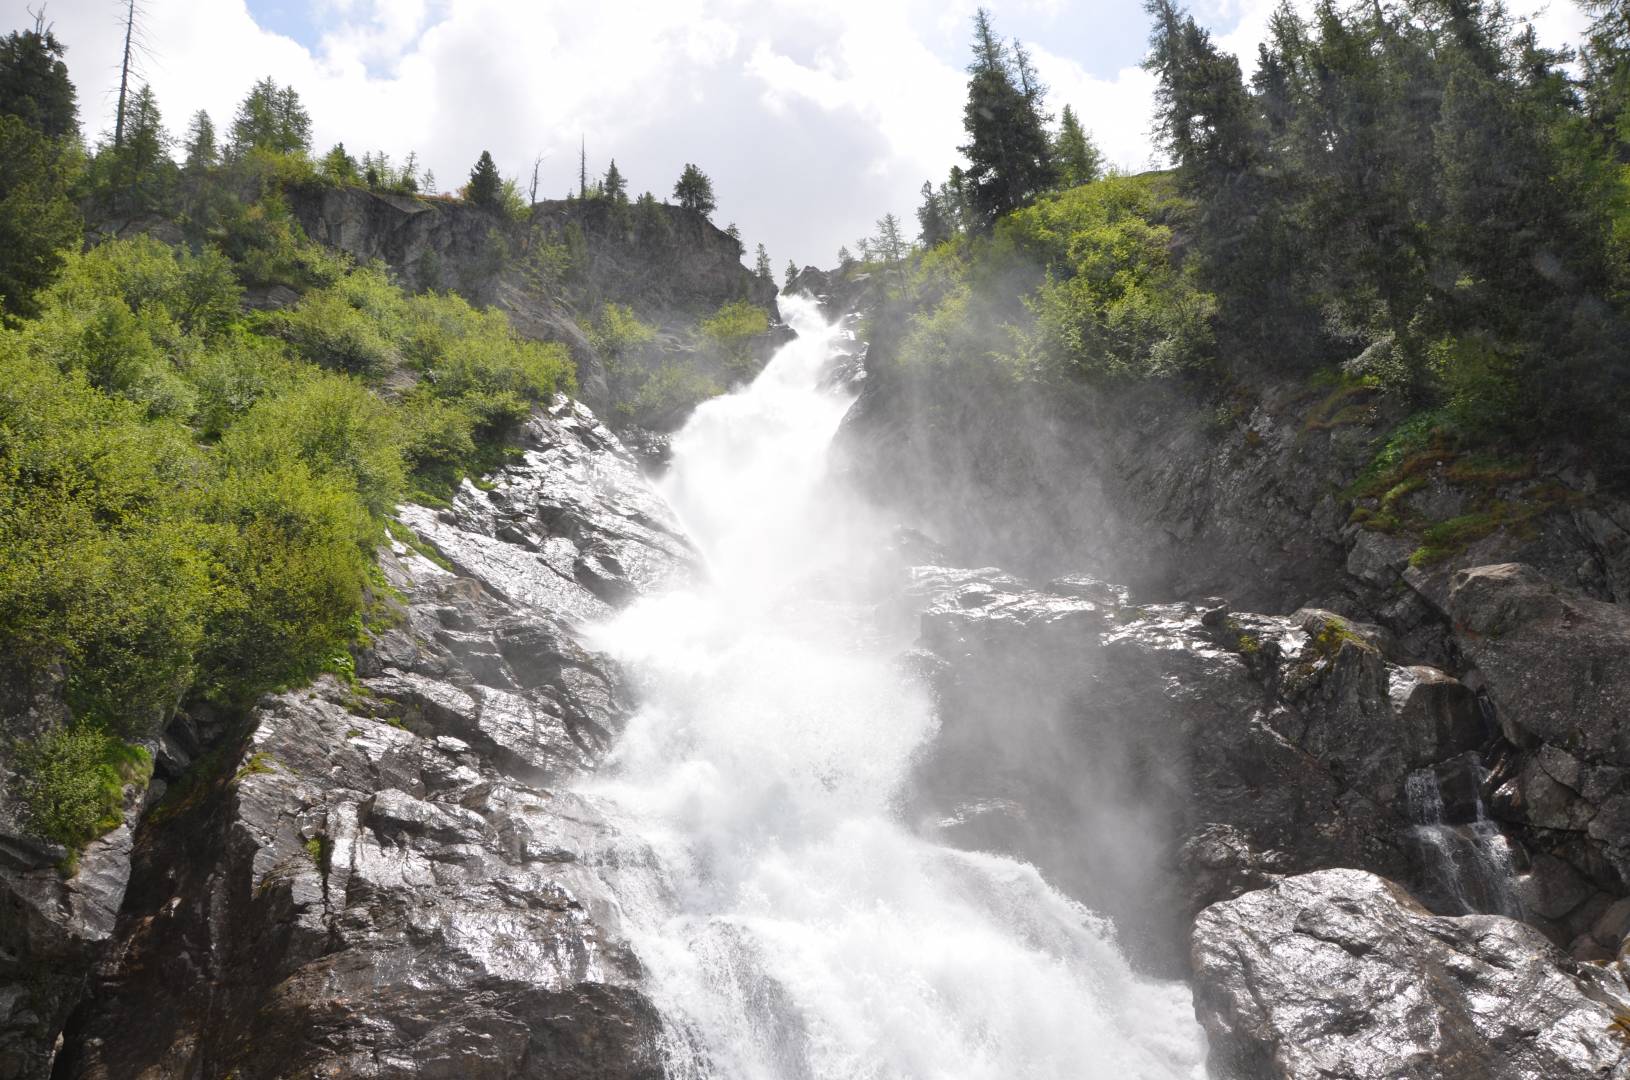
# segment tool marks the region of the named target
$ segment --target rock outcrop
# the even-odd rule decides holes
[[[1037,579],[1078,571],[1129,585],[1141,596],[1191,599],[1220,594],[1242,608],[1281,612],[1312,604],[1393,626],[1421,656],[1442,647],[1442,609],[1453,573],[1471,566],[1518,560],[1595,599],[1630,600],[1630,503],[1561,455],[1504,472],[1422,452],[1386,512],[1351,493],[1403,417],[1398,405],[1361,387],[1339,389],[1289,382],[1254,387],[1223,403],[1197,402],[1184,389],[1148,384],[1103,391],[982,381],[972,374],[909,370],[889,361],[899,329],[881,318],[864,389],[839,436],[838,456],[856,483],[911,526],[946,540],[964,565],[996,564]],[[1388,514],[1424,524],[1487,516],[1487,523],[1422,560],[1422,538],[1384,521]],[[1441,653],[1429,657],[1440,666],[1454,659]]]
[[[1219,1080],[1322,1080],[1332,1077],[1439,1080],[1604,1080],[1630,1076],[1630,992],[1616,970],[1572,961],[1527,925],[1497,916],[1434,917],[1397,886],[1362,871],[1335,869],[1291,878],[1206,909],[1195,923],[1192,945],[1197,1011],[1209,1035],[1212,1074]]]
[[[743,299],[774,313],[775,285],[755,277],[741,262],[741,245],[699,213],[660,203],[639,210],[605,200],[553,200],[534,205],[525,224],[517,224],[494,212],[449,199],[418,197],[315,184],[292,188],[287,195],[291,211],[309,236],[362,262],[383,261],[409,288],[454,290],[479,305],[500,307],[523,336],[566,344],[577,364],[580,395],[593,409],[610,407],[604,364],[578,321],[602,301],[629,305],[662,333],[688,331],[727,302]],[[543,279],[561,270],[543,267],[532,257],[536,248],[553,244],[566,251],[568,234],[573,238],[571,276],[588,307],[579,313],[564,303],[559,281],[545,289]]]
[[[629,702],[616,669],[580,643],[573,628],[643,590],[689,572],[692,552],[617,440],[579,406],[563,402],[528,426],[524,460],[494,475],[489,489],[466,484],[446,510],[403,509],[418,538],[385,552],[382,563],[397,609],[358,661],[354,684],[332,678],[265,700],[238,733],[190,771],[137,829],[131,886],[89,996],[70,1025],[55,1076],[118,1079],[186,1076],[659,1077],[658,1016],[640,991],[640,967],[620,934],[616,902],[597,873],[615,839],[597,812],[561,784],[596,763],[619,729]]]
[[[1077,576],[1034,588],[1001,572],[917,568],[912,589],[923,603],[920,668],[935,686],[943,730],[919,768],[919,808],[955,842],[1016,852],[1117,921],[1136,944],[1158,952],[1200,908],[1288,874],[1335,865],[1360,866],[1400,878],[1423,875],[1411,846],[1410,776],[1439,765],[1451,786],[1457,757],[1480,748],[1489,736],[1473,692],[1436,668],[1398,663],[1386,633],[1316,609],[1271,617],[1194,605],[1132,606],[1124,590]]]

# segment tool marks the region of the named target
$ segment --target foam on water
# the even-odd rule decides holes
[[[853,341],[806,299],[782,298],[782,312],[798,333],[749,388],[702,405],[676,438],[664,492],[708,562],[705,583],[641,601],[593,634],[637,678],[643,701],[605,775],[587,787],[631,840],[612,875],[630,937],[647,972],[649,992],[668,1023],[666,1051],[672,1076],[758,1080],[900,1078],[1169,1080],[1202,1076],[1203,1043],[1185,987],[1142,979],[1131,971],[1100,919],[1049,886],[1033,868],[1007,858],[951,850],[914,835],[891,811],[916,753],[934,735],[936,719],[925,691],[895,665],[901,643],[884,640],[851,583],[862,580],[883,535],[826,472],[827,450],[853,394],[830,380],[831,366]]]

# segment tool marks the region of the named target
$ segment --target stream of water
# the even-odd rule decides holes
[[[1172,1080],[1203,1077],[1204,1042],[1184,986],[1144,979],[1130,969],[1102,921],[1014,859],[944,848],[901,824],[894,807],[918,749],[935,735],[936,719],[927,694],[894,661],[910,641],[889,639],[864,592],[885,534],[827,473],[827,447],[854,395],[830,376],[853,340],[806,299],[782,298],[782,313],[797,333],[748,388],[703,404],[676,437],[663,491],[707,561],[705,582],[640,601],[594,635],[637,679],[643,702],[605,773],[587,789],[631,839],[627,864],[611,873],[626,926],[666,1025],[669,1075],[737,1080],[859,1080],[865,1078]]]

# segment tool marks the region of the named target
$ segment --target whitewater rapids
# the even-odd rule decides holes
[[[915,834],[893,811],[916,752],[936,733],[932,702],[895,660],[910,641],[890,639],[865,592],[886,535],[827,472],[827,448],[854,394],[831,375],[854,341],[806,298],[782,297],[783,316],[797,332],[749,387],[703,404],[674,439],[671,467],[661,489],[707,562],[705,582],[642,600],[592,634],[636,679],[643,703],[603,775],[584,787],[631,838],[623,864],[610,871],[628,934],[647,973],[647,991],[666,1020],[664,1053],[670,1076],[751,1080],[856,1080],[864,1078],[1187,1080],[1203,1077],[1204,1042],[1185,986],[1147,980],[1132,972],[1100,918],[1050,887],[1032,867],[1009,858],[952,850]]]

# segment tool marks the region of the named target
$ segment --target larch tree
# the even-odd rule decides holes
[[[303,154],[309,152],[311,120],[293,87],[279,87],[272,78],[267,77],[255,83],[235,114],[231,134],[231,154],[235,158],[255,149],[276,153]]]
[[[1041,110],[1043,89],[1030,67],[1028,55],[1020,49],[1016,57],[994,32],[987,10],[979,8],[974,20],[973,60],[969,66],[968,98],[964,110],[964,128],[970,140],[959,149],[970,163],[966,173],[969,202],[980,224],[987,227],[997,218],[1020,207],[1051,186],[1051,152]]]

